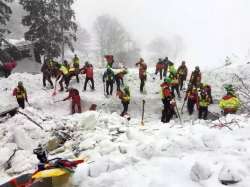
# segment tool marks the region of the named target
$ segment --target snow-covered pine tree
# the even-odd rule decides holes
[[[66,44],[72,51],[74,50],[72,40],[76,41],[76,35],[77,25],[74,21],[75,17],[75,13],[72,7],[74,0],[20,0],[20,3],[23,7],[28,13],[22,20],[23,25],[28,26],[29,30],[25,34],[25,39],[31,41],[35,43],[36,51],[39,55],[44,48],[46,56],[51,57],[59,57],[63,52],[62,45]]]
[[[1,0],[0,3],[0,25],[1,25],[5,26],[9,20],[12,13],[12,11],[10,7],[9,7],[7,3],[9,3],[13,1],[14,0]],[[10,33],[10,31],[4,27],[1,27],[0,30],[0,38],[2,38],[4,33]]]

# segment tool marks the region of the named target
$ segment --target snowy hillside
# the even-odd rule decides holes
[[[115,187],[119,186],[130,187],[164,187],[168,186],[175,187],[223,187],[219,180],[231,180],[239,182],[234,187],[250,187],[250,162],[249,158],[250,152],[250,118],[246,115],[231,115],[216,121],[199,121],[196,114],[189,118],[184,109],[183,124],[176,118],[168,124],[161,124],[160,119],[162,106],[159,93],[161,80],[153,80],[153,68],[148,74],[148,80],[146,86],[147,94],[139,94],[138,69],[130,69],[125,81],[131,88],[131,103],[129,107],[129,112],[132,118],[129,122],[119,116],[122,109],[120,101],[114,94],[111,98],[106,98],[103,93],[102,73],[104,69],[98,69],[95,73],[96,92],[82,92],[83,78],[78,86],[74,78],[71,83],[72,87],[77,88],[81,91],[82,105],[86,113],[70,115],[70,101],[62,102],[56,102],[66,97],[68,93],[62,92],[52,97],[52,90],[42,90],[42,74],[33,75],[26,73],[15,73],[7,79],[0,79],[0,105],[1,109],[16,105],[16,101],[11,95],[13,89],[19,80],[23,81],[28,93],[29,101],[31,105],[21,112],[29,115],[41,128],[27,119],[24,115],[18,114],[6,121],[0,121],[0,184],[14,176],[25,173],[34,171],[38,162],[32,151],[40,143],[49,145],[50,151],[49,158],[62,157],[67,159],[80,158],[88,158],[88,162],[79,166],[72,178],[72,186],[87,187]],[[218,100],[223,94],[223,84],[232,82],[232,72],[238,74],[243,78],[249,80],[250,74],[248,70],[250,65],[235,67],[229,67],[205,73],[204,77],[205,81],[213,86],[214,96]],[[142,102],[143,98],[146,100],[145,117],[145,126],[140,126]],[[87,111],[92,103],[97,104],[97,112]],[[67,137],[63,145],[58,146],[57,140],[63,137]],[[218,105],[214,104],[209,111],[219,112]],[[178,103],[178,109],[183,104],[183,98]],[[227,125],[222,128],[222,123]]]

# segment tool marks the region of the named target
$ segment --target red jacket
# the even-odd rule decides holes
[[[156,70],[159,71],[164,69],[165,68],[165,64],[161,63],[157,63],[156,66]]]
[[[69,96],[68,97],[64,99],[64,101],[69,99],[72,98],[72,102],[76,103],[80,103],[81,99],[80,98],[79,91],[76,89],[70,89],[69,92]]]
[[[139,78],[142,79],[146,79],[146,75],[147,65],[142,61],[139,62],[135,64],[138,66],[139,64]]]
[[[12,71],[16,66],[16,62],[13,60],[11,61],[10,61],[6,63],[3,64],[3,68],[8,71]]]
[[[91,65],[88,66],[83,69],[83,74],[86,74],[86,77],[89,78],[93,78],[93,73],[94,75],[93,70],[93,66]]]

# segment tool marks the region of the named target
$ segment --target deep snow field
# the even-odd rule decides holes
[[[182,125],[178,119],[174,119],[168,124],[160,123],[161,107],[162,109],[159,91],[161,80],[153,80],[153,68],[149,71],[145,94],[139,94],[138,69],[130,69],[125,81],[130,87],[132,97],[129,112],[132,118],[129,122],[119,116],[122,109],[120,101],[114,94],[111,98],[106,98],[103,93],[102,74],[104,70],[100,69],[95,71],[96,91],[90,91],[82,92],[84,78],[82,77],[79,85],[74,78],[71,82],[71,86],[79,89],[81,95],[83,108],[86,112],[80,114],[70,115],[70,101],[54,103],[66,97],[68,93],[64,92],[52,96],[53,90],[42,90],[42,74],[14,73],[7,79],[0,79],[0,111],[16,105],[16,101],[12,96],[12,91],[21,79],[27,89],[30,105],[23,111],[44,128],[41,129],[22,115],[18,114],[8,120],[0,122],[0,184],[17,175],[34,171],[38,162],[32,151],[40,143],[45,144],[56,139],[62,134],[70,137],[61,147],[50,152],[49,158],[62,157],[67,159],[82,158],[88,158],[88,162],[79,166],[72,178],[72,186],[87,187],[198,187],[223,187],[219,180],[235,180],[240,182],[232,186],[239,187],[250,187],[250,118],[246,115],[230,115],[215,121],[197,120],[197,115],[187,116],[185,109],[182,118]],[[233,82],[233,73],[237,73],[245,80],[250,80],[249,65],[239,65],[224,68],[204,73],[205,82],[211,84],[215,101],[221,98],[224,93],[223,84]],[[143,98],[146,100],[145,115],[145,126],[140,125]],[[97,104],[97,112],[87,111],[92,103]],[[219,107],[215,104],[210,107],[211,112],[220,112]],[[182,99],[178,101],[179,111],[183,102],[184,93],[182,93]],[[221,123],[228,123],[227,127],[219,128]],[[15,155],[8,161],[15,149]],[[236,80],[233,84],[239,84]]]

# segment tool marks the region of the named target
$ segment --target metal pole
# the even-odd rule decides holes
[[[63,7],[64,9],[63,5],[63,1],[61,1],[60,8],[60,14],[61,28],[62,41],[62,45],[61,48],[62,46],[61,53],[61,60],[63,64],[64,61],[64,33],[63,20],[64,16],[62,15],[64,14]]]

